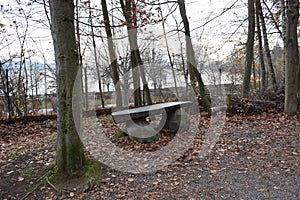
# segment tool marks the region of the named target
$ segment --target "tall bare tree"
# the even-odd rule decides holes
[[[147,82],[146,82],[144,66],[143,67],[143,62],[140,55],[140,51],[138,46],[137,35],[137,16],[136,14],[137,8],[135,0],[125,0],[120,0],[120,2],[124,17],[125,17],[128,34],[131,56],[132,73],[134,85],[134,98],[135,106],[142,106],[142,102],[140,86],[140,78],[142,79],[144,92],[145,92],[146,100],[147,104],[152,104],[150,93]]]
[[[285,44],[286,50],[286,59],[285,82],[285,98],[284,111],[289,114],[295,114],[297,109],[297,98],[298,86],[299,78],[298,80],[299,66],[299,50],[297,32],[297,27],[299,19],[299,0],[286,0],[287,8],[287,13],[286,46]]]
[[[102,107],[103,109],[105,106],[104,99],[102,91],[102,83],[100,69],[98,58],[97,48],[95,39],[95,35],[93,21],[92,12],[90,4],[90,0],[89,3],[89,18],[91,30],[91,34],[93,47],[94,57],[96,68],[97,75],[98,81],[98,85],[99,89],[100,99]]]
[[[55,60],[57,71],[57,87],[58,109],[57,141],[56,158],[56,163],[58,171],[69,175],[81,169],[85,164],[85,158],[81,141],[79,136],[80,132],[80,120],[76,120],[78,124],[75,124],[74,120],[80,117],[80,112],[73,113],[72,106],[81,112],[81,99],[81,76],[78,80],[79,84],[74,87],[77,74],[80,70],[78,48],[76,45],[74,21],[74,5],[73,0],[49,0],[51,19],[51,30],[53,39],[55,55]]]
[[[260,18],[259,13],[256,5],[256,25],[257,29],[258,45],[259,56],[260,66],[261,74],[260,74],[262,90],[265,90],[267,85],[266,78],[266,73],[264,57],[263,48],[262,37],[260,25]],[[258,4],[260,0],[255,0],[255,4]]]
[[[174,54],[173,56],[173,60],[172,57],[169,46],[166,30],[165,26],[165,22],[163,14],[160,8],[159,10],[158,10],[160,14],[162,19],[163,19],[162,21],[162,25],[164,36],[165,43],[167,51],[168,58],[171,66],[172,72],[174,83],[175,88],[176,96],[179,97],[178,89],[177,87],[177,83],[174,70]]]
[[[276,77],[274,67],[272,61],[271,54],[269,46],[268,36],[267,35],[267,30],[264,15],[262,9],[261,3],[260,0],[259,0],[255,2],[256,7],[256,11],[257,11],[260,17],[262,29],[264,44],[265,51],[267,60],[271,78],[271,81],[273,88],[276,84]]]
[[[110,62],[111,74],[115,88],[116,92],[116,103],[117,107],[121,107],[122,105],[122,97],[121,88],[119,80],[119,76],[117,59],[114,47],[113,41],[111,28],[109,18],[106,0],[101,0],[102,9],[105,27],[107,38],[109,52]]]
[[[244,97],[248,97],[250,93],[250,88],[251,84],[250,83],[251,75],[251,71],[253,60],[253,48],[254,44],[255,26],[255,17],[254,0],[248,0],[248,34],[246,50],[246,56],[244,73],[243,84],[243,95]]]
[[[284,45],[283,58],[283,68],[285,71],[286,65],[285,67],[286,63],[286,54],[285,56],[286,52],[286,46],[285,48],[286,42],[286,22],[287,24],[286,15],[286,11],[285,0],[280,0],[281,17],[281,23],[282,31],[281,29],[282,35],[282,37]],[[300,76],[299,77],[300,79]]]
[[[80,25],[79,14],[80,16],[79,9],[79,0],[76,0],[75,6],[76,8],[76,34],[78,50],[79,58],[79,62],[81,70],[83,70],[83,57],[81,49],[81,42],[80,29]],[[83,104],[88,110],[88,89],[87,84],[85,84],[85,98],[83,98]],[[82,84],[82,89],[83,90],[83,86]],[[82,90],[82,95],[83,93],[83,91]],[[86,83],[88,82],[84,82]],[[82,82],[83,84],[83,81]]]
[[[196,95],[200,94],[203,106],[205,110],[207,110],[211,107],[209,99],[206,93],[205,87],[200,73],[198,71],[196,67],[196,62],[195,55],[191,39],[189,23],[188,18],[186,13],[185,0],[178,0],[178,2],[180,13],[184,25],[184,29],[186,42],[186,44],[187,64],[191,82],[194,91],[195,91]],[[197,86],[197,82],[198,82],[199,90],[198,90]]]
[[[9,80],[8,69],[4,69],[3,66],[6,62],[10,62],[10,60],[5,60],[7,61],[0,61],[0,70],[1,84],[0,91],[5,95],[7,103],[8,115],[8,116],[10,119],[13,114],[13,111],[12,106],[10,94]]]

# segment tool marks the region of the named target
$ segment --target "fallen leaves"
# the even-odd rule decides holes
[[[51,117],[39,116],[15,118],[4,121],[0,121],[0,162],[1,166],[0,171],[1,176],[0,189],[1,196],[6,196],[10,199],[14,198],[21,199],[27,189],[35,185],[35,181],[38,180],[33,178],[37,176],[43,171],[43,166],[53,164],[54,158],[54,141],[56,129],[56,117],[50,116]]]
[[[261,198],[275,195],[269,191],[281,190],[280,192],[288,191],[283,195],[292,194],[295,190],[293,185],[299,174],[299,139],[300,115],[291,116],[280,113],[271,113],[267,112],[260,115],[227,117],[225,126],[219,140],[211,153],[207,157],[199,158],[197,154],[201,148],[202,142],[210,123],[210,118],[206,117],[201,118],[199,125],[199,132],[189,149],[178,160],[154,173],[142,174],[123,173],[111,170],[105,173],[101,183],[89,191],[83,193],[73,190],[65,192],[63,196],[57,196],[56,192],[50,187],[42,186],[37,190],[38,197],[52,199],[68,199],[107,198],[116,199],[120,198],[135,199],[158,199],[162,198],[171,199],[193,199],[195,194],[200,198],[224,198],[231,199],[241,197],[245,197],[243,191],[258,192],[264,196],[256,196]],[[50,165],[54,161],[55,131],[56,127],[55,120],[46,119],[36,122],[32,120],[27,122],[18,121],[10,124],[0,124],[0,142],[1,152],[0,159],[1,165],[1,181],[6,179],[10,186],[0,187],[1,193],[5,198],[9,196],[10,189],[14,190],[26,184],[34,186],[37,180],[20,173],[20,169],[26,169],[33,166],[33,175],[39,170],[40,166]],[[131,151],[140,152],[154,151],[162,147],[172,140],[173,135],[168,135],[167,131],[162,133],[161,139],[149,144],[141,144],[131,140],[125,135],[115,135],[121,130],[112,122],[112,118],[108,115],[99,117],[98,124],[105,133],[108,138],[121,148]]]
[[[10,122],[9,124],[7,121],[5,126],[0,126],[0,143],[1,147],[0,162],[6,162],[4,161],[15,159],[15,158],[37,149],[42,148],[52,142],[55,134],[56,126],[56,120],[47,119],[36,122],[31,120],[27,123],[22,121],[14,123]],[[17,119],[20,120],[20,118]]]

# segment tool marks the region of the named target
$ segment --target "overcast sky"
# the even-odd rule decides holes
[[[235,9],[230,10],[221,15],[225,8],[229,7],[236,1],[230,0],[186,0],[186,7],[187,13],[190,23],[191,32],[197,55],[199,54],[199,49],[197,49],[196,45],[201,45],[208,46],[208,53],[211,53],[210,58],[213,59],[221,59],[230,54],[233,47],[232,43],[228,42],[228,37],[240,23],[239,20],[243,20],[247,15],[247,11],[246,7],[241,0],[237,1]],[[26,12],[31,12],[33,17],[30,19],[28,32],[26,40],[26,50],[32,49],[37,53],[31,60],[43,63],[45,58],[47,63],[54,63],[54,54],[51,34],[49,28],[42,5],[29,10],[30,6],[26,6]],[[9,54],[20,54],[20,41],[17,40],[15,25],[11,23],[14,19],[18,23],[25,24],[24,21],[20,22],[18,17],[11,15],[0,13],[0,23],[4,24],[9,32],[7,36],[8,41],[7,42],[3,36],[1,41],[0,48],[1,52],[0,59],[5,59],[9,57]],[[168,34],[168,41],[172,52],[176,54],[180,53],[180,44],[176,32],[174,32],[172,37]],[[163,34],[161,23],[154,28],[149,26],[148,28],[153,30],[154,36],[160,36]],[[175,29],[174,20],[170,15],[167,21],[167,32]],[[163,37],[160,38],[163,40],[157,41],[153,44],[153,47],[164,49],[165,53],[165,42]],[[88,48],[85,52],[86,60],[83,66],[93,65],[93,57],[87,55]],[[1,0],[0,3],[6,9],[8,4],[16,4],[14,0]],[[175,14],[177,22],[181,22],[181,18],[178,10]],[[99,38],[97,45],[103,49],[106,43],[102,43]],[[18,33],[22,36],[24,29],[18,28]],[[124,31],[124,41],[128,43],[126,36],[126,31]],[[143,38],[148,36],[140,34],[139,37]],[[184,41],[183,33],[182,35],[181,33],[182,41]],[[27,57],[30,53],[26,52]],[[101,34],[105,34],[103,30]],[[14,26],[9,26],[10,23]]]
[[[193,38],[197,35],[201,35],[204,33],[202,37],[203,42],[207,45],[211,46],[213,52],[216,49],[220,49],[218,57],[222,57],[229,54],[232,47],[229,43],[226,43],[226,39],[228,39],[228,34],[224,34],[231,31],[232,27],[233,11],[229,11],[223,15],[213,20],[203,27],[202,26],[206,21],[210,20],[218,15],[222,12],[224,8],[228,7],[235,2],[231,0],[186,0],[187,14],[189,18]],[[42,8],[40,11],[34,10],[30,12],[36,13],[30,23],[30,28],[29,28],[27,41],[35,41],[35,43],[31,42],[30,45],[28,42],[29,48],[37,49],[37,51],[49,52],[45,54],[49,59],[51,58],[52,46],[52,39],[50,35],[50,31],[46,25],[41,25],[40,20],[44,17]],[[0,17],[0,23],[6,24],[10,23],[6,19],[7,15],[4,16],[1,12]],[[11,0],[1,0],[1,4],[5,7],[15,1]],[[13,52],[13,44],[12,42],[10,49],[11,52]],[[11,29],[12,33],[10,34],[16,34],[15,30]],[[1,47],[2,51],[3,45],[6,42],[2,42]],[[180,21],[180,16],[177,16],[178,21]],[[15,44],[18,45],[18,41],[14,41]],[[170,17],[169,22],[171,23],[172,19]],[[22,34],[20,28],[19,30],[20,34]],[[241,10],[243,6],[239,8]],[[5,49],[8,50],[7,46]],[[238,3],[241,4],[241,1]],[[173,27],[169,27],[170,29]],[[41,59],[41,57],[37,59]],[[53,61],[53,55],[52,58]]]

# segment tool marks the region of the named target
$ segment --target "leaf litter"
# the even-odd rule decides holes
[[[299,156],[300,152],[299,143],[300,114],[292,116],[281,113],[264,112],[258,115],[234,115],[226,117],[226,122],[220,138],[210,154],[203,158],[197,156],[210,122],[210,117],[202,117],[199,126],[199,132],[188,150],[178,159],[169,165],[153,173],[127,173],[108,168],[101,177],[101,181],[87,191],[69,190],[60,194],[46,184],[39,187],[27,198],[50,199],[118,199],[122,198],[131,199],[178,199],[182,198],[195,199],[203,198],[214,199],[250,198],[261,199],[271,198],[284,199],[299,199]],[[0,122],[0,139],[1,153],[0,157],[1,171],[0,195],[4,199],[21,199],[30,188],[34,187],[39,179],[45,172],[46,166],[54,164],[55,152],[56,123],[55,118],[30,120],[25,122],[19,121],[12,123],[6,123]],[[99,123],[106,136],[119,147],[129,151],[133,151],[141,153],[155,151],[170,142],[174,136],[166,131],[162,132],[160,139],[152,143],[142,144],[132,140],[126,135],[113,123],[110,115],[101,115],[99,119]]]

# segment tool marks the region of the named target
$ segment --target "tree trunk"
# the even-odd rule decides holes
[[[260,65],[261,73],[260,75],[262,88],[263,92],[266,88],[266,72],[264,60],[263,48],[262,39],[261,31],[260,26],[260,20],[259,15],[257,9],[257,5],[256,8],[256,19],[257,33],[258,41],[259,55]],[[260,1],[261,0],[255,0],[255,4]]]
[[[250,87],[251,83],[250,82],[251,76],[251,72],[253,60],[253,47],[254,43],[255,27],[255,19],[254,0],[248,0],[248,34],[246,50],[246,57],[244,73],[243,84],[243,97],[248,97],[250,93]]]
[[[133,43],[133,46],[136,46],[137,52],[138,64],[139,66],[140,76],[142,80],[143,86],[144,95],[144,99],[146,99],[147,106],[148,105],[152,105],[151,95],[150,92],[147,81],[146,80],[145,71],[143,62],[141,58],[141,56],[138,45],[137,44],[137,35],[138,34],[133,34],[133,37],[134,41],[130,41]],[[132,20],[133,26],[133,27],[138,27],[136,19],[137,19],[136,12],[137,8],[135,2],[136,1],[132,1],[132,11],[133,11],[132,15],[134,20]],[[135,28],[136,30],[136,32],[134,33],[137,33],[137,29]]]
[[[112,36],[111,25],[110,27],[109,17],[108,13],[106,0],[101,0],[102,9],[104,20],[105,27],[107,38],[109,53],[110,61],[111,73],[113,82],[115,87],[116,93],[116,106],[118,107],[122,107],[122,95],[119,77],[118,66],[117,59],[114,47]]]
[[[93,23],[92,12],[91,13],[90,0],[89,2],[89,16],[91,28],[92,40],[93,45],[94,57],[96,68],[97,75],[98,79],[98,83],[100,99],[102,108],[104,108],[105,107],[103,95],[102,90],[102,83],[101,79],[100,66],[99,66],[97,50],[95,39]]]
[[[298,87],[299,59],[299,55],[297,33],[297,26],[299,18],[299,0],[288,0],[287,3],[287,21],[286,44],[286,59],[285,82],[285,100],[284,109],[285,113],[291,114],[295,114],[297,109],[297,97]]]
[[[28,27],[28,23],[26,19],[26,26],[24,34],[22,38],[17,31],[18,38],[20,45],[21,49],[20,54],[19,73],[18,82],[18,101],[16,101],[17,109],[19,117],[21,115],[26,115],[25,110],[26,112],[25,103],[26,93],[25,88],[24,81],[23,79],[27,80],[26,74],[25,55],[25,47],[24,47],[27,34]],[[24,67],[24,69],[25,77],[22,76],[22,73]]]
[[[275,72],[272,61],[269,45],[267,33],[267,30],[265,20],[263,14],[260,0],[257,0],[256,3],[256,5],[257,11],[260,17],[262,28],[263,37],[264,41],[264,44],[266,55],[267,60],[270,72],[272,86],[274,87],[276,84],[276,79]]]
[[[183,72],[186,86],[186,96],[187,94],[189,89],[188,80],[188,75],[189,73],[187,68],[186,70],[185,63],[185,62],[183,54],[183,46],[182,42],[180,38],[179,31],[178,33],[178,39],[180,43],[180,50],[181,54],[180,52],[181,56],[180,54],[181,59]]]
[[[178,40],[180,43],[180,55],[182,67],[184,77],[186,86],[186,96],[187,94],[189,89],[188,76],[189,73],[185,66],[184,54],[183,47],[183,43],[181,39],[179,29],[179,25],[175,17],[174,18],[176,24],[177,34]],[[163,21],[164,23],[164,20]]]
[[[286,42],[286,11],[285,0],[280,0],[281,17],[282,37],[284,46],[283,51],[283,70],[285,71],[286,68],[286,46],[285,48]],[[283,79],[283,86],[285,83],[285,76]],[[285,73],[284,71],[284,75]]]
[[[6,86],[7,100],[8,108],[9,120],[12,116],[12,107],[10,97],[9,83],[8,70],[7,68],[5,72],[6,82]]]
[[[144,65],[141,58],[139,59],[141,62],[139,66],[140,72],[140,73],[143,85],[144,96],[144,100],[145,100],[147,101],[143,103],[148,105],[152,105],[152,101],[149,87],[148,86],[147,80],[146,79]]]
[[[298,82],[298,96],[300,96],[300,64],[298,64],[298,80],[297,78]]]
[[[257,88],[256,81],[256,71],[255,60],[253,60],[253,88],[255,92]]]
[[[28,114],[28,104],[27,100],[28,86],[28,73],[26,64],[24,68],[24,72],[25,78],[24,76],[25,82],[23,84],[23,94],[24,92],[23,96],[24,100],[23,98],[23,112],[25,116]]]
[[[134,103],[136,107],[138,107],[142,106],[142,95],[140,87],[140,73],[138,68],[138,64],[137,51],[139,50],[131,50],[131,55],[130,53],[131,61],[132,74],[133,80],[134,90],[133,94],[134,98]]]
[[[130,55],[131,60],[132,72],[134,87],[134,94],[133,92],[135,106],[138,107],[142,106],[142,96],[140,86],[140,78],[142,78],[143,86],[144,91],[146,96],[146,100],[148,104],[152,104],[150,93],[147,82],[146,81],[144,69],[142,60],[140,56],[140,53],[137,42],[137,25],[135,19],[136,21],[136,12],[135,14],[136,6],[134,2],[134,1],[129,0],[125,0],[125,4],[123,0],[120,0],[120,2],[127,25],[128,36],[131,54]],[[131,11],[134,10],[133,12]]]
[[[179,97],[179,95],[177,85],[176,78],[174,70],[174,54],[173,57],[173,61],[172,59],[170,51],[168,42],[167,35],[165,28],[165,22],[162,11],[160,10],[159,10],[162,20],[163,18],[162,23],[162,25],[164,37],[167,50],[167,53],[169,61],[171,66],[173,78],[175,86],[175,90],[177,98]]]
[[[76,0],[76,28],[77,44],[78,48],[79,60],[80,69],[83,70],[83,63],[82,56],[83,56],[81,52],[81,45],[80,28],[79,11],[79,0]],[[86,103],[86,98],[83,97],[82,99],[83,101],[83,106],[84,106],[88,109],[86,106],[89,103]],[[84,94],[83,87],[83,80],[82,83],[81,81],[82,85],[81,87],[82,89],[82,94]],[[87,95],[88,94],[84,95],[87,96]],[[82,70],[81,73],[82,75]]]
[[[138,68],[138,59],[136,55],[138,50],[137,48],[137,44],[134,44],[134,34],[136,35],[137,30],[132,27],[131,5],[131,1],[129,0],[125,0],[125,4],[123,0],[119,0],[122,8],[123,14],[126,20],[127,24],[128,38],[130,46],[130,53],[131,65],[133,81],[134,91],[133,90],[134,103],[136,107],[138,107],[142,106],[142,100],[140,84],[140,74]]]
[[[53,39],[55,54],[55,59],[57,71],[57,87],[58,109],[56,161],[58,172],[64,173],[70,175],[80,169],[85,165],[85,158],[81,141],[79,136],[80,132],[80,120],[77,119],[81,117],[81,83],[81,76],[77,81],[75,87],[74,86],[77,74],[80,70],[78,51],[76,44],[74,21],[74,5],[73,0],[49,0],[51,19],[51,30]],[[77,120],[78,125],[73,120]]]
[[[202,103],[205,110],[209,110],[211,106],[210,103],[208,96],[207,96],[205,88],[200,72],[197,70],[196,65],[195,55],[191,40],[190,33],[189,22],[186,14],[185,1],[183,0],[178,0],[180,14],[182,18],[184,26],[186,43],[187,64],[187,65],[190,77],[192,87],[196,95],[201,97]],[[197,87],[197,81],[199,85],[199,90]]]
[[[84,73],[85,87],[85,99],[84,97],[85,101],[85,107],[87,111],[89,109],[89,105],[88,90],[88,82],[87,71],[87,67],[84,68]]]
[[[173,62],[171,59],[171,64],[172,74],[174,82],[175,90],[177,99],[178,97],[179,99],[179,94],[178,90],[176,77],[174,67],[174,54],[173,57]],[[168,51],[169,53],[169,50]]]

